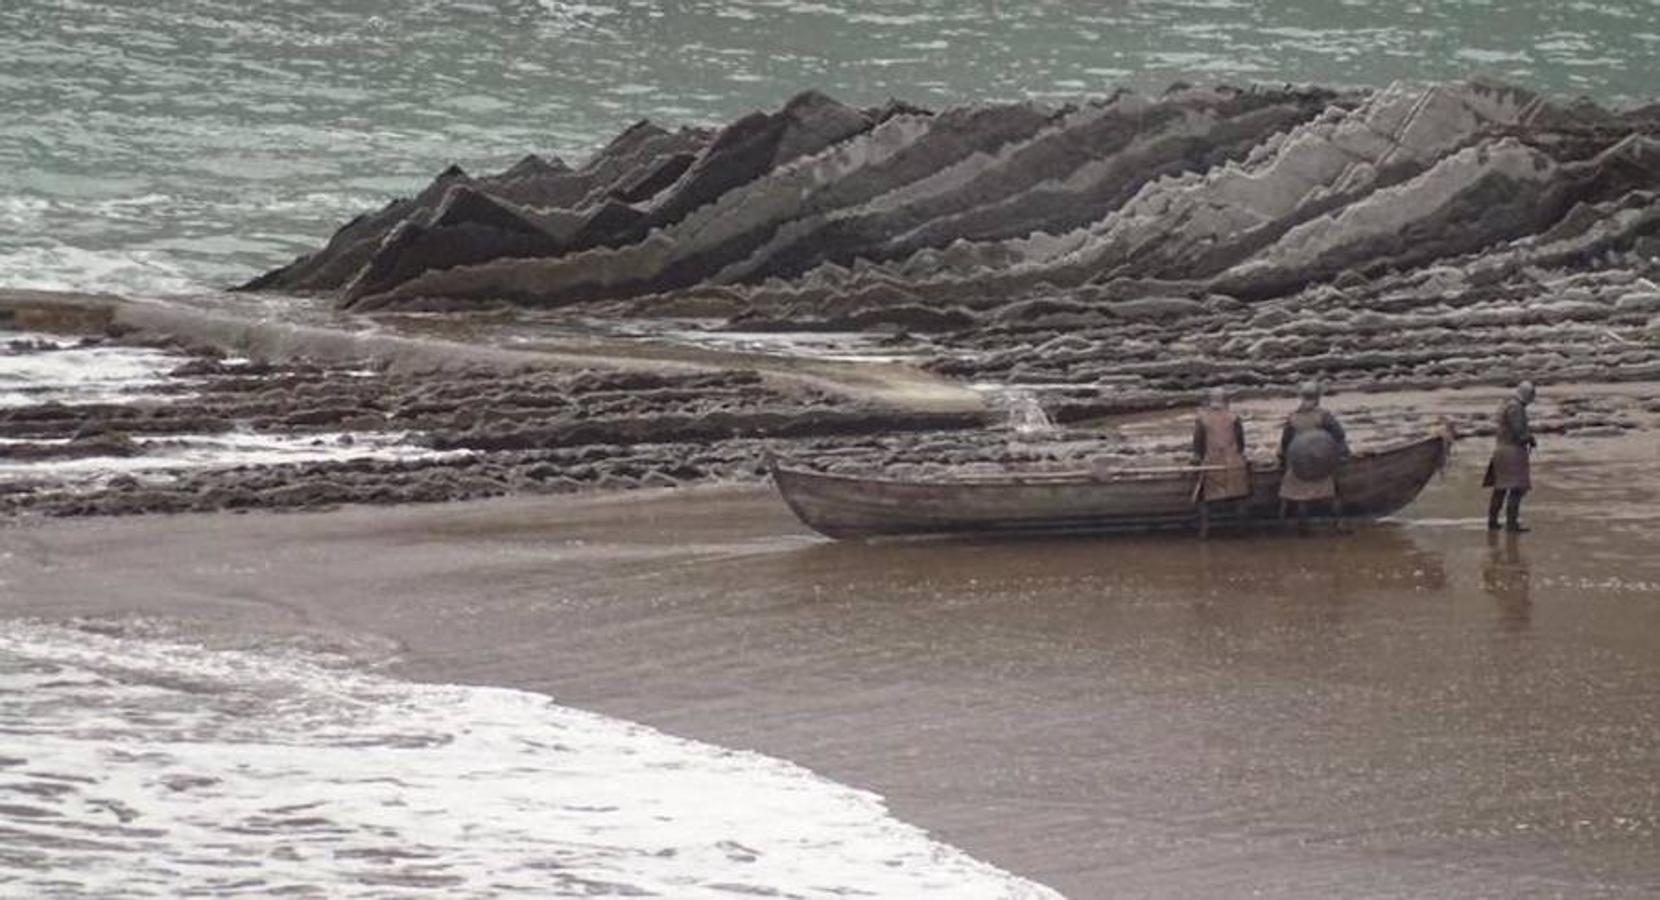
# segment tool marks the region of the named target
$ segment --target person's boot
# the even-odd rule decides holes
[[[1488,513],[1487,527],[1489,531],[1496,531],[1500,529],[1499,515],[1505,504],[1505,490],[1493,490],[1491,494]]]
[[[1344,517],[1341,498],[1333,498],[1331,505],[1331,511],[1333,519],[1333,532],[1342,535],[1348,535],[1353,532],[1348,522]]]
[[[1512,533],[1522,533],[1530,531],[1528,527],[1521,524],[1519,517],[1519,509],[1523,495],[1521,491],[1512,490],[1508,492],[1506,503],[1506,520],[1505,531]]]

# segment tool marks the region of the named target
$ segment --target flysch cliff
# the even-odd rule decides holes
[[[475,179],[452,168],[420,194],[348,223],[320,251],[250,282],[249,288],[334,292],[347,309],[461,309],[499,304],[578,308],[597,315],[723,318],[735,329],[883,330],[927,335],[922,352],[942,374],[1122,387],[1124,394],[1184,392],[1214,384],[1268,384],[1317,374],[1338,382],[1383,386],[1517,377],[1619,379],[1654,377],[1660,322],[1660,122],[1647,107],[1617,113],[1586,102],[1558,103],[1514,87],[1472,82],[1337,91],[1315,87],[1176,87],[1156,97],[1125,92],[1081,105],[979,104],[932,112],[901,103],[858,110],[809,91],[772,113],[752,113],[716,131],[636,124],[578,168],[530,157],[500,175]]]

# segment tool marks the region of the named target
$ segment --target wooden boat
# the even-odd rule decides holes
[[[882,536],[1052,532],[1123,532],[1197,528],[1198,516],[1193,494],[1200,467],[1017,473],[913,479],[857,476],[817,472],[769,458],[772,476],[785,501],[804,523],[831,538],[852,539]],[[1441,434],[1353,454],[1337,475],[1343,518],[1368,519],[1390,515],[1410,503],[1446,460],[1451,438]],[[1236,516],[1221,514],[1212,517],[1212,529],[1279,521],[1278,466],[1252,466],[1252,491]]]

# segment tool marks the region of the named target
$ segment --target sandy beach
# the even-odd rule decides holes
[[[0,530],[0,595],[6,616],[176,620],[212,644],[305,633],[421,680],[514,686],[677,734],[792,759],[836,780],[883,793],[897,815],[986,860],[1076,896],[1647,896],[1659,889],[1660,797],[1655,785],[1660,571],[1651,538],[1656,506],[1654,441],[1645,435],[1557,444],[1540,461],[1531,535],[1491,536],[1478,521],[1480,452],[1468,451],[1400,518],[1342,537],[1133,538],[839,545],[808,534],[765,489],[713,488],[582,498],[523,498],[284,515],[267,513],[12,521]]]
[[[1268,59],[1235,84],[1118,85],[1084,98],[1009,87],[912,103],[890,89],[839,98],[805,83],[699,122],[682,106],[635,108],[662,86],[634,85],[580,159],[546,152],[574,80],[556,79],[512,102],[424,86],[464,48],[352,40],[339,51],[415,77],[339,91],[308,62],[271,104],[265,64],[222,75],[105,70],[133,33],[170,60],[220,60],[170,15],[106,28],[54,9],[16,32],[46,48],[89,45],[78,64],[24,52],[34,90],[18,119],[116,94],[111,84],[171,85],[191,112],[14,138],[25,188],[0,198],[9,277],[0,293],[0,704],[0,787],[29,801],[0,805],[0,825],[25,847],[0,861],[0,891],[19,884],[85,896],[277,891],[380,898],[386,885],[471,895],[836,896],[1052,897],[1646,897],[1660,894],[1660,558],[1652,535],[1660,512],[1660,105],[1613,90],[1584,97],[1578,60],[1570,97],[1470,74],[1412,72],[1308,79]],[[1159,524],[1192,526],[1193,409],[1218,394],[1242,415],[1247,469],[1268,480],[1294,398],[1323,396],[1358,454],[1415,439],[1414,491],[1456,437],[1452,460],[1415,500],[1354,504],[1355,533],[1271,527],[1238,534],[838,543],[809,532],[768,483],[776,458],[835,476],[1047,479],[1039,517],[982,516],[974,524],[1096,525],[1136,504],[1056,511],[1075,479],[1171,475]],[[1501,429],[1514,449],[1539,440],[1523,532],[1489,530],[1481,473]],[[469,109],[510,128],[410,143]],[[374,125],[410,84],[428,118]],[[61,149],[108,145],[115,156],[62,171]],[[525,53],[485,49],[454,89]],[[1150,35],[1138,3],[1099,33]],[[699,814],[726,800],[741,814],[709,833]],[[586,799],[535,791],[577,773]],[[1250,508],[1271,519],[1278,497],[1262,479]],[[404,10],[329,26],[392,28]],[[404,749],[436,748],[406,784]],[[1526,419],[1495,409],[1540,388]],[[1213,450],[1236,432],[1219,417],[1205,427]],[[92,80],[61,96],[52,88],[83,67]],[[959,520],[917,501],[922,526]],[[480,23],[433,23],[445,41]]]

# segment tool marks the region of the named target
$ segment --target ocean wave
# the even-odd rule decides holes
[[[327,237],[330,222],[414,190],[453,162],[470,170],[502,167],[525,153],[560,154],[574,163],[631,120],[649,117],[668,127],[724,121],[812,86],[857,105],[899,96],[936,107],[1011,97],[1074,98],[1123,86],[1158,91],[1175,79],[1383,85],[1402,77],[1449,80],[1483,74],[1519,78],[1548,93],[1591,96],[1617,106],[1650,98],[1646,64],[1658,35],[1631,27],[1631,4],[1519,2],[1504,4],[1347,3],[1341,16],[1321,16],[1308,4],[1261,5],[1237,0],[1120,0],[1103,4],[974,5],[929,3],[899,11],[871,0],[726,0],[713,4],[668,5],[520,0],[494,4],[368,1],[347,8],[324,4],[252,5],[233,17],[206,0],[151,6],[24,0],[0,4],[0,155],[15,191],[63,201],[47,211],[36,200],[0,198],[0,286],[171,293],[238,282]],[[86,249],[34,248],[40,234]]]
[[[9,848],[0,855],[0,881],[37,896],[170,897],[184,894],[289,893],[298,896],[666,896],[690,899],[744,895],[797,897],[1054,898],[1056,893],[980,862],[889,816],[879,796],[833,783],[785,761],[684,740],[635,724],[557,706],[546,696],[507,689],[409,683],[347,666],[318,648],[267,643],[262,650],[210,649],[145,629],[11,622],[0,626],[0,820]]]
[[[0,250],[0,286],[16,289],[109,292],[146,296],[177,296],[198,293],[210,282],[184,268],[175,257],[165,252],[125,249],[93,250],[55,242],[47,245]]]

